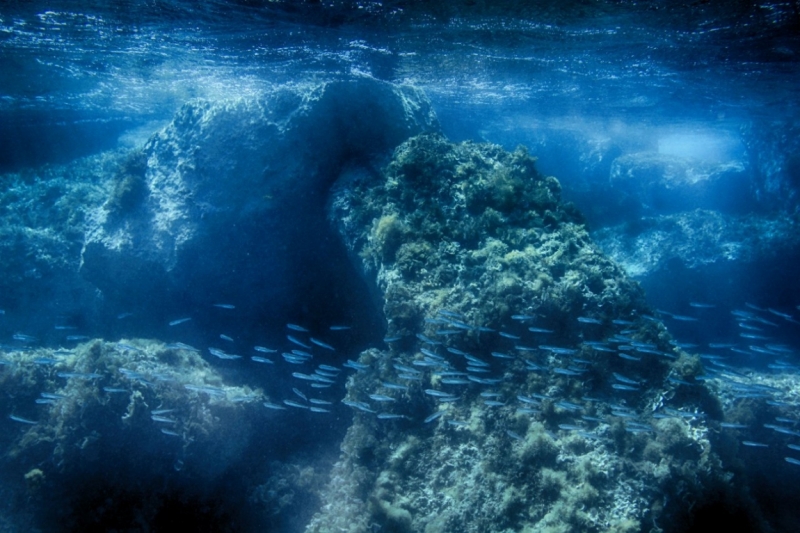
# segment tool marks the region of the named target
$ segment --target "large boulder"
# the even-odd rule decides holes
[[[168,126],[154,135],[139,153],[133,155],[129,171],[120,176],[105,206],[95,211],[92,223],[87,229],[81,269],[84,277],[99,288],[106,297],[133,307],[168,312],[172,302],[186,310],[194,304],[235,301],[245,307],[269,304],[278,307],[292,287],[292,281],[334,246],[324,243],[327,232],[323,211],[327,191],[344,167],[367,166],[389,155],[392,149],[411,135],[439,128],[426,98],[417,90],[362,78],[304,87],[283,87],[263,96],[218,102],[192,101],[182,107]],[[314,246],[302,245],[312,239]]]
[[[306,530],[310,532],[344,531],[465,532],[498,531],[647,531],[653,522],[668,532],[685,530],[688,518],[684,499],[705,503],[712,492],[719,501],[743,502],[739,484],[732,484],[723,497],[716,490],[728,482],[708,427],[721,417],[718,402],[699,380],[701,361],[677,349],[663,326],[651,315],[642,290],[594,245],[573,206],[561,202],[559,181],[538,173],[533,160],[523,149],[510,153],[495,145],[453,144],[438,136],[418,136],[403,144],[381,176],[353,176],[334,191],[329,215],[361,268],[378,289],[389,329],[385,347],[368,349],[351,366],[359,371],[349,380],[346,402],[356,412],[319,512]]]

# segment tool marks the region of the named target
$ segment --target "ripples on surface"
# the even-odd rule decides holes
[[[416,84],[450,105],[535,105],[541,113],[624,114],[655,116],[740,114],[745,110],[768,113],[771,106],[795,101],[797,36],[792,31],[799,22],[789,3],[766,3],[756,7],[720,5],[665,7],[646,2],[626,8],[602,2],[566,7],[553,3],[532,7],[523,2],[501,2],[489,7],[469,7],[467,3],[365,2],[339,3],[268,2],[243,4],[224,2],[195,3],[174,1],[156,5],[131,1],[110,9],[97,2],[51,4],[49,12],[21,3],[11,3],[0,18],[0,51],[3,61],[1,110],[28,108],[66,109],[143,116],[168,115],[187,98],[247,95],[271,85],[362,72],[381,78]]]

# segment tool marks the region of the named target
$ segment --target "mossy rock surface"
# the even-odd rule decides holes
[[[534,159],[522,148],[510,153],[495,145],[449,142],[441,136],[427,135],[410,139],[396,150],[393,159],[379,175],[349,180],[334,191],[329,216],[381,300],[388,326],[386,347],[364,351],[358,361],[366,366],[348,381],[348,401],[360,403],[320,511],[307,528],[307,532],[384,530],[421,532],[544,531],[645,531],[655,521],[668,531],[670,518],[686,512],[673,503],[727,478],[709,441],[708,418],[719,417],[719,406],[702,383],[694,379],[702,370],[695,358],[681,351],[647,306],[642,290],[593,244],[576,209],[561,201],[558,180],[538,173]],[[626,359],[601,348],[627,344]],[[393,401],[371,401],[389,395]]]

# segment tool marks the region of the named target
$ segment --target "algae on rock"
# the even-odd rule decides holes
[[[653,524],[676,531],[684,512],[677,498],[694,497],[726,476],[710,444],[706,417],[720,417],[718,404],[697,377],[702,370],[696,359],[677,348],[661,323],[650,315],[642,290],[593,244],[575,208],[561,202],[558,180],[538,174],[534,159],[521,148],[510,154],[497,146],[471,143],[453,144],[438,135],[421,135],[401,144],[382,175],[343,180],[331,198],[329,217],[381,300],[388,325],[387,349],[367,349],[358,361],[364,365],[348,382],[348,399],[357,409],[321,510],[307,528],[307,532],[388,530],[421,532],[522,531],[643,531]],[[608,343],[624,343],[631,352],[625,358],[609,354]],[[392,399],[370,404],[376,392]]]

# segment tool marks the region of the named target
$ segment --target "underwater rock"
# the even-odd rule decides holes
[[[286,246],[301,239],[301,230],[308,231],[307,220],[321,212],[327,192],[343,165],[364,164],[388,156],[392,149],[411,135],[439,129],[426,97],[417,89],[396,86],[365,77],[309,86],[283,87],[265,95],[217,102],[193,101],[184,105],[166,128],[152,136],[142,150],[141,162],[120,178],[103,208],[96,211],[92,226],[88,228],[81,266],[82,274],[108,297],[132,303],[156,298],[163,308],[165,293],[180,294],[186,299],[200,298],[205,303],[221,299],[269,299],[275,292],[256,290],[266,285],[264,279],[286,274]]]
[[[665,531],[681,531],[689,513],[680,501],[702,498],[704,491],[729,479],[709,441],[708,421],[721,417],[719,405],[698,378],[702,370],[699,359],[678,350],[661,323],[650,315],[642,290],[592,242],[575,208],[561,202],[558,180],[541,175],[524,149],[509,153],[494,145],[448,142],[440,136],[422,135],[402,144],[381,176],[352,175],[336,184],[328,216],[382,301],[388,325],[386,348],[363,351],[348,385],[347,402],[356,412],[319,512],[306,530],[310,532],[383,530],[423,532],[542,531],[646,531],[654,524]],[[731,499],[741,498],[734,483]]]
[[[43,343],[62,341],[66,330],[56,330],[54,326],[79,326],[96,319],[102,304],[93,285],[81,277],[79,273],[85,229],[94,211],[102,205],[109,193],[109,176],[116,175],[128,155],[123,151],[111,151],[60,165],[50,165],[3,175],[4,185],[0,195],[0,266],[4,274],[0,280],[0,336],[6,341],[14,332],[24,332]]]
[[[231,386],[192,347],[165,345],[159,342],[138,339],[112,343],[91,340],[71,350],[34,349],[2,351],[0,383],[12,415],[0,420],[4,444],[5,482],[30,498],[38,507],[42,526],[57,520],[61,531],[91,530],[96,524],[157,523],[158,516],[178,500],[188,501],[208,499],[250,447],[256,419],[263,418],[263,392],[244,386]]]
[[[615,159],[611,166],[609,176],[611,186],[620,197],[621,204],[626,205],[630,216],[641,214],[667,214],[699,208],[715,210],[723,212],[742,212],[755,205],[751,195],[749,173],[742,162],[711,163],[653,152],[642,152],[623,155]]]
[[[762,207],[768,210],[778,209],[792,211],[797,211],[800,195],[800,137],[796,120],[770,120],[768,121],[755,121],[742,128],[742,139],[747,148],[754,174],[754,193]]]
[[[621,226],[601,229],[593,233],[593,237],[603,250],[622,266],[629,275],[636,277],[651,275],[667,267],[669,263],[679,261],[689,269],[697,269],[715,263],[752,263],[774,257],[784,256],[800,246],[800,237],[797,230],[798,219],[791,216],[765,216],[761,215],[733,216],[706,210],[694,210],[689,212],[647,218]]]
[[[633,277],[642,283],[650,299],[662,307],[678,309],[680,297],[710,300],[721,304],[740,305],[740,301],[757,301],[763,304],[780,301],[784,293],[796,293],[798,285],[791,258],[800,256],[800,236],[798,215],[785,213],[754,214],[739,216],[704,210],[643,218],[638,221],[598,230],[592,234],[598,245]],[[781,279],[782,283],[770,290],[766,286],[769,279]]]

